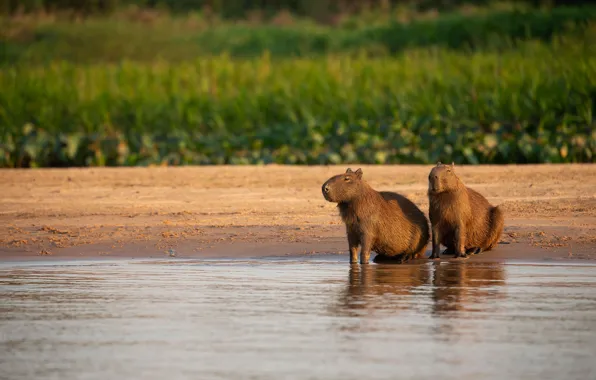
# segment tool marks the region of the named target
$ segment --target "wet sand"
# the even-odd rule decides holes
[[[321,195],[320,185],[331,176],[343,172],[347,166],[292,167],[271,165],[255,166],[51,169],[33,170],[0,170],[0,260],[43,260],[83,258],[163,258],[172,255],[182,258],[228,257],[232,258],[314,254],[347,254],[345,231],[334,204],[326,202]],[[473,257],[468,261],[489,261],[596,260],[596,164],[576,165],[464,166],[456,168],[464,183],[484,194],[491,203],[503,205],[506,215],[506,228],[500,244],[494,251]],[[397,191],[407,196],[427,213],[426,179],[431,166],[369,166],[351,165],[352,169],[363,168],[365,178],[375,189]]]

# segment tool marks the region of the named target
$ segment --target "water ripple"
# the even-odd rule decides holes
[[[482,379],[596,379],[596,366],[593,359],[596,345],[596,266],[482,264],[478,263],[426,263],[396,266],[372,265],[362,268],[331,260],[306,259],[112,262],[70,263],[0,267],[0,372],[8,379],[56,378],[65,379],[141,378],[146,379],[369,379],[424,379],[437,376],[443,379],[477,378]]]

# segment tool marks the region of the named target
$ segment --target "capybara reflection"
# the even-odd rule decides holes
[[[490,305],[491,299],[504,297],[502,293],[494,290],[498,287],[504,286],[505,280],[505,270],[502,264],[492,264],[468,262],[464,263],[437,263],[432,266],[432,293],[431,291],[433,313],[439,314],[449,312],[483,310],[483,304]]]
[[[375,190],[362,179],[363,173],[361,169],[354,171],[348,168],[344,174],[333,176],[323,184],[322,189],[324,197],[327,201],[337,203],[341,217],[346,227],[350,256],[350,263],[358,263],[358,250],[360,246],[360,264],[368,264],[371,250],[376,252],[375,262],[384,261],[388,258],[394,258],[396,262],[404,262],[412,258],[423,256],[429,239],[429,233],[428,220],[422,211],[412,202],[402,195],[392,192],[379,192]]]
[[[452,254],[458,257],[466,257],[470,254],[477,254],[481,252],[490,250],[498,244],[504,225],[504,217],[501,208],[492,206],[485,197],[473,189],[466,187],[456,174],[454,164],[448,165],[439,163],[430,171],[428,192],[429,202],[429,215],[432,232],[432,250],[431,259],[440,258],[440,243],[447,247],[443,254]]]
[[[363,311],[415,309],[419,307],[428,307],[433,314],[440,314],[456,312],[481,311],[491,307],[491,300],[506,296],[498,289],[505,284],[506,274],[503,265],[499,263],[442,263],[436,262],[430,265],[394,265],[352,266],[349,271],[346,287],[341,293],[334,312],[344,315],[357,315]]]
[[[364,310],[388,309],[395,310],[403,310],[411,307],[410,303],[402,301],[415,294],[416,290],[428,286],[431,281],[431,271],[429,265],[418,265],[407,264],[403,265],[386,265],[352,266],[349,270],[347,287],[342,293],[338,305],[342,314],[346,313],[350,314]],[[422,295],[423,299],[428,296]]]

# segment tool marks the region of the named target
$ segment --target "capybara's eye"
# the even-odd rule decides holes
[[[350,181],[350,177],[344,177],[345,182],[346,181]]]

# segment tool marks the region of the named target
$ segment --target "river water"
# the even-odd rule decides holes
[[[408,265],[375,265],[350,267],[343,256],[243,260],[85,261],[42,263],[0,263],[0,379],[430,379],[596,379],[596,266],[483,263],[425,262]]]

